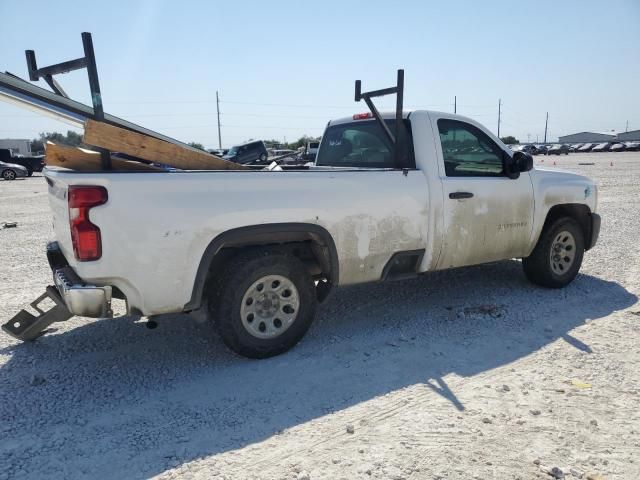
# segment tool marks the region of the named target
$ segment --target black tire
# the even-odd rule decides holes
[[[2,173],[2,178],[7,181],[14,180],[17,178],[17,175],[15,171],[11,169],[5,169]]]
[[[305,265],[295,256],[274,250],[261,250],[241,253],[229,260],[218,279],[208,286],[209,312],[211,319],[215,321],[221,338],[230,349],[240,355],[251,358],[265,358],[281,354],[295,346],[305,334],[314,319],[317,302],[314,282]],[[244,303],[251,297],[245,298],[258,281],[267,276],[277,276],[284,277],[294,285],[299,302],[293,321],[281,334],[271,338],[259,338],[250,332],[253,323],[245,325],[248,319],[243,320],[241,313]],[[261,327],[266,320],[257,315],[250,320]],[[275,308],[284,310],[285,306],[279,303]],[[280,320],[276,319],[269,325],[275,325]]]
[[[259,156],[259,161],[263,163],[267,161],[267,155],[263,153]]]
[[[33,174],[34,173],[33,170],[29,169],[28,168],[28,173],[27,171],[28,177],[31,177]]]
[[[545,227],[531,255],[522,261],[524,272],[529,281],[538,285],[551,288],[561,288],[572,282],[579,272],[584,253],[584,237],[582,229],[576,220],[570,217],[562,217]],[[563,248],[561,242],[555,242],[562,232],[567,232],[574,238],[573,246],[574,252],[571,263],[562,261],[556,262],[552,256],[552,248]],[[569,251],[557,250],[558,257],[565,255]],[[564,256],[565,259],[570,257]],[[563,271],[559,272],[562,267]]]

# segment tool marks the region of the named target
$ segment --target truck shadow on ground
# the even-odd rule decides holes
[[[564,290],[549,290],[530,286],[522,275],[519,262],[512,261],[430,274],[413,280],[341,289],[319,309],[317,320],[302,343],[289,353],[268,360],[252,361],[234,356],[226,350],[209,325],[198,323],[183,314],[160,319],[159,329],[150,330],[126,317],[97,321],[74,320],[79,327],[43,337],[35,343],[14,345],[1,352],[12,357],[0,370],[0,465],[7,465],[9,477],[18,478],[17,467],[33,478],[33,471],[47,478],[147,478],[189,461],[257,443],[284,430],[409,386],[422,384],[449,400],[452,418],[465,411],[464,402],[443,378],[450,373],[466,378],[514,362],[561,338],[586,355],[592,350],[571,333],[574,328],[635,304],[638,298],[618,284],[583,274]],[[37,424],[24,419],[37,415]],[[57,455],[41,454],[51,448]]]

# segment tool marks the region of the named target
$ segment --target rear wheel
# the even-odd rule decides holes
[[[561,288],[570,283],[577,275],[582,262],[584,251],[584,237],[581,227],[575,219],[568,217],[564,217],[555,221],[543,230],[537,245],[531,255],[522,261],[525,274],[532,283],[551,288]]]
[[[209,297],[209,311],[225,344],[236,353],[251,358],[264,358],[280,354],[292,348],[304,335],[313,321],[317,302],[313,280],[304,264],[295,256],[275,251],[266,250],[239,254],[228,262],[223,274],[211,286]]]
[[[263,163],[266,162],[267,158],[267,155],[264,153],[262,153],[259,157],[259,161]]]
[[[10,169],[7,169],[2,172],[2,176],[4,180],[14,180],[16,177],[17,176],[15,171]]]

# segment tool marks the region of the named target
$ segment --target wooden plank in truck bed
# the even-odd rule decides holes
[[[248,168],[199,150],[186,149],[179,145],[97,121],[89,119],[85,121],[84,143],[122,153],[145,160],[165,164],[177,168],[189,170],[244,170]]]
[[[51,142],[47,142],[45,146],[45,164],[48,166],[57,166],[71,169],[79,171],[102,171],[101,157],[100,153],[85,149],[55,144]],[[111,156],[112,166],[113,170],[134,171],[164,171],[164,169],[150,165],[121,159]]]

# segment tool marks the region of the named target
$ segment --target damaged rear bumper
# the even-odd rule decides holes
[[[25,341],[33,340],[41,335],[48,326],[55,322],[65,321],[75,315],[88,317],[101,318],[112,316],[111,306],[112,292],[112,286],[99,286],[88,284],[81,279],[69,265],[57,242],[52,242],[47,245],[47,257],[53,274],[54,286],[48,286],[43,294],[30,304],[37,316],[24,309],[2,326],[2,330],[15,338]],[[46,311],[41,308],[41,303],[47,299],[51,300],[55,306]]]
[[[68,264],[57,242],[50,242],[47,246],[47,256],[53,275],[55,285],[66,306],[73,315],[97,318],[103,318],[111,315],[112,286],[97,286],[89,284],[83,281]]]

